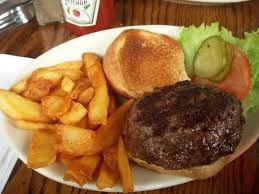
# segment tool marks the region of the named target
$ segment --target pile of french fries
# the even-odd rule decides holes
[[[49,67],[36,69],[31,75],[16,83],[10,90],[0,90],[0,109],[12,119],[15,126],[33,133],[31,143],[28,151],[27,166],[31,168],[38,168],[46,166],[54,162],[61,162],[66,166],[66,170],[64,174],[64,180],[73,181],[82,186],[88,181],[92,180],[96,180],[96,186],[100,189],[111,188],[121,179],[124,192],[130,192],[134,191],[131,171],[127,154],[121,137],[125,118],[128,110],[133,102],[132,98],[119,107],[116,107],[116,101],[113,93],[109,92],[102,66],[101,61],[95,54],[89,53],[84,53],[82,57],[82,61],[76,61],[66,62]]]

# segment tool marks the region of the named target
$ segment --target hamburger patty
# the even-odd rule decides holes
[[[155,89],[153,93],[147,94],[136,100],[130,111],[126,122],[125,135],[125,144],[128,151],[132,157],[146,161],[147,163],[159,166],[169,170],[175,170],[210,164],[225,155],[233,153],[240,141],[242,129],[243,129],[244,119],[242,115],[242,109],[240,101],[233,96],[217,89],[195,84],[188,81],[183,81],[173,85]]]

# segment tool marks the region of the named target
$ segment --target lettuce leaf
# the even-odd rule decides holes
[[[187,73],[190,78],[193,74],[193,69],[192,62],[199,47],[203,41],[209,37],[216,35],[217,35],[221,36],[224,40],[231,43],[235,45],[239,42],[239,39],[234,37],[230,31],[223,27],[220,28],[219,22],[215,22],[210,25],[210,26],[202,24],[198,27],[193,26],[187,27],[181,27],[180,32],[179,40],[183,49],[185,58],[185,66]]]
[[[257,111],[259,110],[259,29],[257,29],[257,32],[245,33],[245,38],[241,40],[240,41],[237,46],[247,55],[251,68],[251,86],[249,92],[247,96],[243,102],[243,106],[244,112],[246,116],[252,114]]]
[[[185,65],[187,73],[191,77],[193,73],[193,69],[192,62],[195,55],[199,47],[204,40],[209,37],[214,35],[218,35],[222,37],[226,41],[234,45],[242,50],[247,56],[249,60],[251,67],[251,79],[252,83],[249,92],[247,96],[242,103],[243,103],[244,115],[246,116],[251,114],[259,110],[259,27],[256,32],[246,33],[245,34],[243,39],[240,39],[233,36],[231,32],[224,27],[220,26],[219,22],[215,22],[210,25],[205,25],[203,24],[198,27],[193,26],[187,27],[181,27],[178,39],[183,49],[185,57]]]

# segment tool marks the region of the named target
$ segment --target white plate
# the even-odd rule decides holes
[[[19,79],[36,68],[48,66],[65,61],[72,60],[80,60],[83,52],[94,52],[101,56],[103,56],[107,47],[121,31],[131,28],[136,28],[143,29],[171,36],[177,36],[179,27],[160,25],[150,25],[148,26],[140,26],[117,28],[103,31],[83,36],[64,43],[48,51],[34,60],[32,64],[28,66]],[[157,173],[137,166],[132,163],[132,169],[134,180],[135,191],[142,191],[163,188],[188,182],[193,180],[189,178],[169,175]],[[23,162],[26,163],[26,156],[31,137],[30,133],[18,129],[13,126],[8,118],[1,113],[0,114],[0,126],[4,129],[3,132],[7,138],[9,144]],[[77,187],[79,186],[75,183],[64,181],[63,179],[64,167],[60,164],[56,163],[47,167],[38,169],[36,171],[45,176],[58,182],[72,186]],[[246,128],[243,133],[242,142],[238,148],[243,152],[251,146],[256,140],[259,134],[259,128],[256,122],[249,121],[246,126]],[[82,188],[90,190],[98,190],[95,185],[95,182],[89,182]],[[119,184],[112,188],[103,190],[109,192],[119,192],[123,190]],[[2,76],[5,76],[4,72]],[[14,76],[13,79],[17,79]]]

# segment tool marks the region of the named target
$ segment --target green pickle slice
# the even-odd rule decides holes
[[[226,45],[227,60],[227,64],[224,70],[217,75],[209,79],[210,80],[215,82],[219,82],[223,81],[229,72],[232,66],[234,55],[234,46],[229,43],[226,42],[225,47]]]
[[[200,77],[205,78],[211,78],[223,72],[226,67],[227,63],[227,58],[225,42],[220,36],[212,36],[203,41],[203,42],[199,48],[194,58],[194,62],[193,64],[194,70],[194,74]]]

